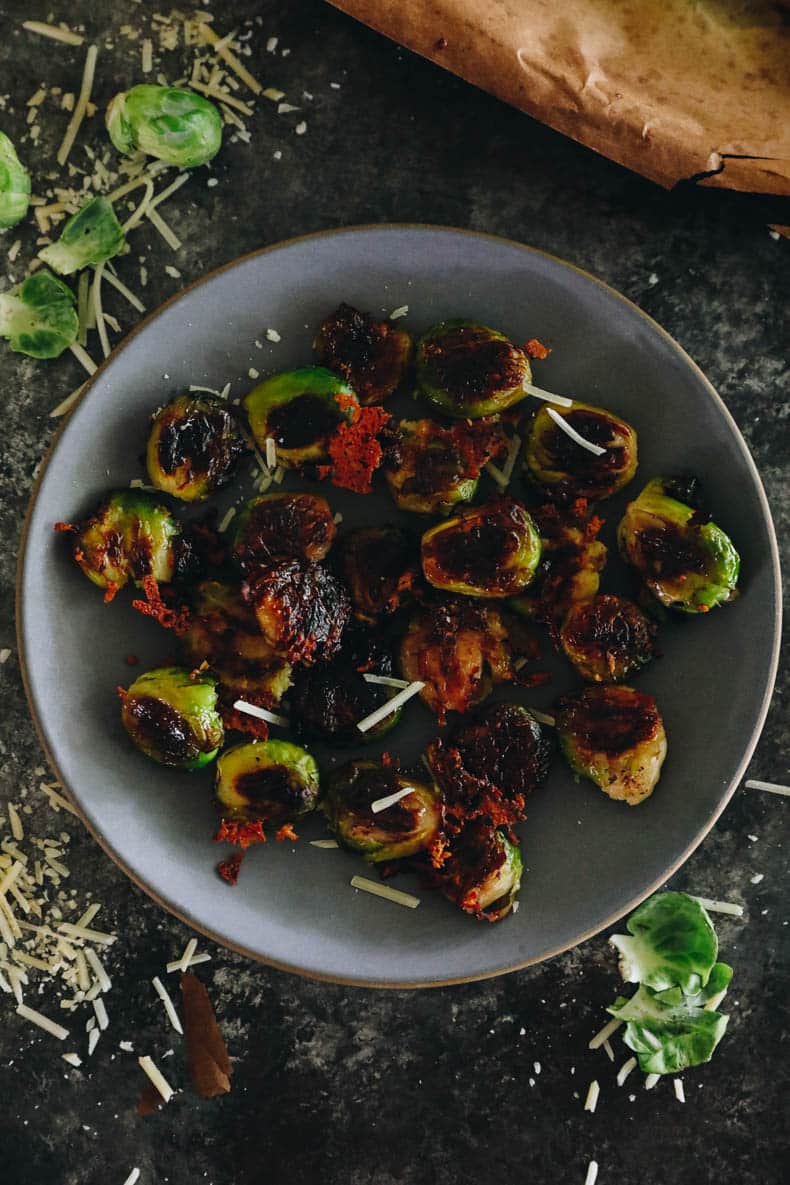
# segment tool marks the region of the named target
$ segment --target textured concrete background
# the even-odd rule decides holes
[[[154,1054],[175,1084],[187,1083],[181,1045],[167,1029],[149,982],[183,947],[190,934],[131,886],[71,817],[53,820],[36,788],[43,759],[26,710],[15,652],[1,668],[0,802],[26,795],[26,827],[41,834],[68,829],[74,891],[103,901],[102,924],[123,934],[109,954],[111,1027],[81,1070],[64,1065],[57,1042],[16,1018],[9,997],[0,995],[0,1179],[10,1185],[120,1185],[136,1164],[143,1184],[284,1185],[493,1185],[504,1180],[582,1182],[591,1156],[600,1161],[600,1185],[671,1185],[683,1181],[778,1185],[787,1172],[788,1018],[787,800],[744,790],[671,885],[744,903],[745,917],[718,923],[723,955],[735,968],[729,1032],[711,1065],[685,1074],[687,1104],[681,1107],[667,1082],[646,1094],[635,1076],[619,1091],[606,1056],[585,1049],[616,984],[605,934],[549,964],[495,981],[420,993],[362,991],[300,981],[201,943],[214,960],[199,970],[213,997],[235,1062],[233,1094],[208,1104],[182,1093],[164,1112],[144,1121],[134,1111],[142,1080],[133,1056],[117,1049],[122,1039]],[[202,170],[170,201],[165,214],[185,244],[174,257],[149,226],[134,232],[134,250],[146,256],[148,308],[180,287],[163,269],[175,264],[185,282],[251,248],[292,235],[340,224],[404,219],[469,226],[543,247],[603,277],[658,319],[707,372],[737,419],[760,468],[781,538],[787,538],[787,313],[790,243],[770,237],[766,222],[790,222],[778,204],[689,190],[667,194],[394,47],[315,0],[298,4],[233,0],[217,10],[220,33],[249,21],[252,71],[302,109],[282,116],[263,99],[250,123],[251,143],[227,143],[214,165],[215,188]],[[155,5],[77,1],[51,9],[2,0],[0,18],[0,120],[34,170],[34,190],[41,192],[67,118],[48,106],[37,147],[26,140],[25,103],[40,82],[76,90],[84,51],[41,41],[18,28],[24,18],[67,20],[102,46],[94,95],[101,108],[118,88],[139,81],[139,45],[119,32],[127,22],[147,33]],[[18,535],[35,470],[54,428],[47,412],[82,379],[71,357],[41,365],[0,349],[4,453],[0,477],[0,645],[13,646],[13,584]],[[779,687],[749,775],[787,783],[786,677]],[[21,230],[23,250],[0,284],[19,277],[36,250],[34,229]],[[191,54],[179,49],[157,55],[157,68],[175,80]],[[592,1076],[600,1079],[603,1093],[595,1116],[582,1112],[583,1095]],[[106,145],[98,116],[84,130],[79,144]],[[129,308],[108,295],[107,306],[129,327]],[[55,1014],[58,1001],[45,987],[39,1006]],[[276,54],[264,51],[271,35],[280,37]],[[120,272],[135,287],[136,267]],[[87,166],[81,146],[71,159]]]

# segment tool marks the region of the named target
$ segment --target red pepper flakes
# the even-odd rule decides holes
[[[448,839],[445,835],[439,834],[430,844],[428,851],[432,867],[437,870],[441,869],[450,857],[451,853]]]
[[[297,841],[299,837],[293,828],[292,824],[290,822],[283,825],[276,833],[275,837],[277,842]]]
[[[139,657],[135,654],[131,653],[126,655],[124,660],[127,666],[133,667],[139,664]]]
[[[108,582],[103,599],[105,604],[113,601],[119,590],[119,586],[113,582]]]
[[[236,885],[239,875],[241,866],[244,856],[244,852],[235,852],[228,861],[222,861],[217,864],[216,870],[221,878],[231,885]]]
[[[543,360],[552,352],[551,348],[547,347],[537,339],[533,338],[528,340],[525,344],[524,348],[529,357],[534,359]]]
[[[149,575],[142,578],[142,587],[145,594],[146,600],[134,599],[131,606],[144,615],[152,617],[165,629],[172,629],[177,636],[184,634],[190,627],[189,611],[184,607],[177,609],[167,605],[163,599],[158,583],[153,576]]]
[[[370,493],[373,474],[381,464],[384,456],[378,435],[390,421],[390,415],[381,407],[361,407],[346,393],[341,392],[335,400],[342,411],[350,410],[351,422],[340,424],[330,438],[328,450],[332,464],[331,480],[335,486],[363,494]]]
[[[214,842],[223,842],[232,844],[244,850],[254,844],[266,842],[262,820],[249,821],[233,820],[227,820],[223,818],[218,831],[214,838]]]
[[[55,523],[53,528],[55,532],[70,532],[75,533],[79,530],[75,525],[67,522],[59,521]]]
[[[81,564],[84,561],[85,557],[84,553],[81,548],[74,548],[73,555],[76,562]]]

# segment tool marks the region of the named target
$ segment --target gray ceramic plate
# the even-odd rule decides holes
[[[33,498],[20,562],[18,619],[30,704],[51,761],[100,843],[128,874],[165,907],[224,944],[286,969],[346,982],[387,986],[429,985],[490,976],[546,958],[594,933],[629,910],[687,857],[722,811],[755,745],[772,688],[778,632],[778,567],[772,526],[758,475],[732,419],[702,374],[676,344],[640,310],[587,274],[522,245],[461,231],[393,226],[335,231],[288,242],[246,257],[201,281],[149,317],[99,370],[56,441]],[[235,890],[217,880],[210,773],[182,775],[153,765],[130,747],[120,727],[115,686],[131,678],[123,656],[134,651],[144,666],[159,664],[170,648],[170,638],[131,610],[124,594],[108,607],[75,567],[51,525],[86,513],[104,492],[142,475],[140,460],[150,410],[191,383],[217,387],[232,379],[234,397],[250,388],[249,367],[264,373],[306,364],[316,325],[342,299],[374,311],[410,306],[404,324],[416,332],[443,318],[461,315],[500,327],[518,342],[534,335],[554,347],[550,359],[536,368],[544,385],[620,412],[639,429],[641,481],[662,471],[692,471],[702,477],[715,518],[737,543],[743,559],[742,598],[703,619],[673,623],[662,634],[664,657],[641,675],[639,685],[658,696],[669,738],[669,757],[654,797],[635,809],[611,802],[590,784],[575,784],[560,760],[533,799],[523,833],[526,869],[519,914],[496,926],[478,924],[405,876],[398,883],[422,894],[422,905],[414,912],[350,889],[350,876],[365,869],[359,859],[340,851],[272,844],[251,853]],[[434,728],[425,707],[413,701],[387,745],[414,761]],[[349,523],[394,517],[387,497],[367,499],[329,495]],[[554,683],[522,697],[543,710],[575,680],[558,661]],[[604,588],[617,592],[625,577],[615,556],[604,576]],[[608,542],[627,498],[622,495],[606,505]],[[308,839],[324,833],[317,818],[303,830]],[[281,342],[268,342],[266,328],[277,329]],[[240,491],[220,500],[220,513]]]

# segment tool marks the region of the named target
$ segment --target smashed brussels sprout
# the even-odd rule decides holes
[[[95,266],[121,253],[126,247],[126,238],[111,203],[105,196],[97,196],[91,199],[67,220],[57,241],[43,248],[39,254],[43,260],[61,275],[70,275],[83,268]]]
[[[612,595],[599,595],[586,602],[578,602],[571,607],[560,629],[559,638],[562,650],[584,680],[595,683],[618,683],[650,661],[654,654],[656,642],[656,626],[631,601]]]
[[[244,443],[237,424],[222,401],[185,393],[155,412],[147,446],[146,460],[149,479],[155,487],[183,501],[190,502],[203,501],[230,481],[239,458],[244,450]]]
[[[187,769],[200,768],[213,760],[224,740],[224,728],[217,709],[217,690],[214,678],[207,673],[191,672],[181,667],[166,667],[143,673],[122,696],[122,723],[132,741],[147,756],[161,764]]]
[[[730,538],[698,506],[698,484],[695,479],[657,477],[648,483],[635,501],[629,504],[618,528],[618,543],[623,558],[634,567],[650,593],[665,607],[688,613],[704,613],[735,598],[741,560]]]
[[[531,479],[548,497],[564,502],[570,502],[579,497],[595,500],[610,497],[633,479],[637,468],[637,433],[628,423],[605,409],[574,401],[573,406],[561,413],[565,422],[589,442],[605,449],[603,455],[595,455],[577,443],[553,421],[545,405],[538,410],[529,424],[526,436],[526,467]]]
[[[15,287],[0,294],[0,337],[7,338],[12,350],[39,359],[56,358],[77,340],[79,321],[74,304],[74,295],[69,287],[45,268],[41,268]]]
[[[392,768],[369,761],[352,761],[333,772],[330,777],[324,807],[330,826],[343,846],[363,854],[372,862],[387,861],[414,856],[430,847],[440,834],[442,815],[440,798],[435,786],[412,778]],[[374,812],[371,805],[407,788],[411,791],[391,805]]]
[[[448,591],[475,597],[500,598],[515,596],[531,583],[539,564],[541,553],[541,543],[537,528],[531,516],[524,506],[510,497],[503,497],[479,507],[470,508],[427,531],[422,538],[422,561],[425,577],[432,586]]]
[[[292,468],[311,462],[317,462],[327,459],[329,438],[341,422],[350,422],[353,410],[359,403],[349,384],[327,369],[320,367],[307,367],[272,376],[253,389],[244,400],[252,434],[258,447],[264,451],[267,437],[274,441],[278,462],[286,468]]]
[[[218,760],[216,770],[216,797],[226,817],[249,822],[258,821],[280,824],[296,821],[315,809],[319,793],[319,771],[314,758],[304,749],[290,742],[269,740],[242,744],[226,750]]]
[[[207,580],[200,583],[192,593],[188,629],[181,637],[182,657],[194,667],[207,661],[218,680],[223,704],[230,706],[238,697],[271,709],[277,705],[291,683],[291,667],[282,657],[276,654],[261,633],[253,612],[243,600],[239,589],[216,580]]]
[[[179,567],[178,545],[181,538],[181,527],[168,508],[159,503],[151,496],[139,491],[125,490],[110,494],[96,511],[79,526],[73,537],[73,555],[86,576],[96,585],[111,592],[120,590],[131,580],[138,586],[146,576],[151,576],[159,583],[168,583],[177,575]]]
[[[481,920],[492,922],[500,920],[512,911],[521,883],[523,864],[519,845],[502,830],[481,819],[469,823],[452,843],[450,857],[438,875],[438,883],[443,892],[457,907]]]
[[[282,558],[298,558],[316,562],[322,560],[330,550],[336,531],[331,508],[323,497],[306,493],[279,493],[262,495],[249,501],[238,516],[231,533],[233,555],[244,570]]]
[[[111,100],[106,113],[106,126],[113,144],[120,153],[128,154],[137,151],[183,168],[197,167],[210,161],[219,150],[222,140],[222,118],[216,106],[207,99],[191,90],[148,84],[139,84],[128,91],[119,93]]]
[[[557,703],[556,732],[562,750],[573,772],[590,779],[612,799],[625,801],[632,806],[641,802],[651,794],[658,781],[667,750],[666,733],[654,697],[625,686],[600,684],[591,686],[578,693],[562,697]]]
[[[321,325],[314,346],[318,364],[342,376],[352,387],[363,405],[381,403],[393,393],[400,384],[408,367],[412,350],[412,341],[410,335],[389,321],[376,320],[367,313],[362,313],[343,302]]]
[[[410,534],[395,527],[363,527],[350,532],[342,541],[340,548],[340,570],[350,592],[354,615],[359,621],[371,623],[396,611],[418,583],[417,546]]]
[[[344,587],[324,566],[295,559],[290,559],[257,568],[242,588],[243,594],[253,609],[263,636],[274,651],[292,663],[301,662],[307,665],[334,654],[339,647],[343,631],[351,615],[350,599]]]
[[[0,231],[16,226],[24,217],[29,207],[31,187],[30,176],[18,157],[13,143],[5,133],[0,132]]]
[[[547,624],[556,633],[572,606],[592,599],[598,592],[601,571],[607,560],[607,547],[596,537],[604,522],[600,517],[588,516],[586,501],[581,499],[570,507],[562,509],[552,503],[542,507],[533,514],[541,536],[542,555],[535,579],[526,592],[510,601],[510,606],[523,617]]]
[[[422,514],[445,515],[459,503],[471,501],[475,494],[482,467],[505,447],[505,437],[500,424],[486,421],[460,424],[447,427],[428,419],[414,421],[400,421],[397,432],[397,443],[390,449],[385,468],[385,475],[390,492],[399,509]]]
[[[416,366],[419,386],[424,396],[446,415],[461,419],[476,419],[503,411],[524,399],[526,395],[523,384],[532,380],[528,355],[498,331],[461,319],[444,321],[431,328],[417,343]]]

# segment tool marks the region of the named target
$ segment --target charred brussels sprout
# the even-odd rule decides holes
[[[419,695],[443,722],[448,711],[464,712],[487,697],[494,684],[512,679],[514,672],[506,625],[498,608],[473,602],[448,601],[440,605],[429,606],[414,615],[401,642],[400,663],[403,676],[410,681],[420,680],[426,684]]]
[[[655,651],[656,627],[632,602],[613,595],[598,595],[588,602],[580,602],[571,607],[560,630],[559,638],[562,650],[584,680],[595,683],[618,683],[650,661]]]
[[[497,703],[479,711],[472,720],[463,720],[448,738],[436,738],[427,749],[426,761],[442,792],[449,817],[458,825],[467,820],[482,816],[509,823],[524,819],[524,801],[547,777],[553,746],[547,733],[525,708],[513,703]]]
[[[432,586],[448,591],[476,597],[499,598],[515,596],[532,582],[540,560],[541,542],[536,525],[525,507],[512,498],[504,497],[480,507],[471,508],[427,531],[422,537],[422,560],[425,577]]]
[[[541,561],[533,583],[524,594],[510,601],[510,606],[522,616],[549,625],[554,633],[560,627],[568,611],[574,604],[592,599],[598,592],[601,571],[607,560],[607,548],[597,537],[604,521],[596,516],[588,516],[586,501],[581,499],[570,507],[562,509],[553,504],[544,506],[535,512],[542,545]]]
[[[343,585],[322,566],[294,559],[258,568],[243,587],[243,593],[253,609],[263,636],[274,651],[292,663],[301,662],[307,665],[336,653],[351,612],[349,597]]]
[[[61,275],[70,275],[82,268],[96,266],[124,251],[127,245],[123,230],[115,214],[112,203],[105,196],[96,196],[88,201],[65,223],[59,239],[46,247],[39,253],[41,258]]]
[[[185,502],[202,502],[230,481],[239,458],[244,450],[244,443],[234,418],[221,401],[202,396],[183,394],[167,404],[154,415],[146,452],[147,472],[153,486]]]
[[[112,493],[90,517],[81,524],[74,535],[73,555],[85,574],[93,583],[109,592],[116,592],[131,581],[140,586],[145,577],[151,576],[159,583],[170,583],[178,573],[181,527],[170,511],[146,493],[129,490]]]
[[[353,761],[336,770],[330,777],[324,807],[330,826],[343,846],[363,854],[372,862],[388,861],[413,856],[427,849],[439,837],[442,821],[442,807],[436,787],[412,778],[389,767],[366,761]],[[407,788],[411,791],[392,804],[374,812],[372,805]]]
[[[319,772],[315,760],[304,748],[288,742],[269,740],[242,744],[227,750],[218,760],[216,770],[216,797],[225,814],[232,818],[249,822],[260,821],[281,824],[297,821],[316,807],[319,791]]]
[[[462,419],[476,419],[503,411],[527,397],[522,384],[531,381],[531,369],[526,353],[512,343],[500,332],[466,320],[449,320],[434,326],[417,342],[416,363],[418,383],[423,394],[446,415]]]
[[[371,623],[397,610],[418,580],[415,543],[406,532],[394,527],[365,527],[350,532],[342,541],[340,552],[341,573],[349,589],[355,617],[361,621]]]
[[[30,199],[31,186],[29,173],[19,159],[12,141],[4,133],[0,132],[0,231],[17,225],[27,213]]]
[[[224,740],[223,724],[217,709],[217,690],[214,678],[208,674],[192,672],[180,667],[166,667],[143,673],[122,696],[122,723],[132,741],[145,755],[161,764],[187,769],[200,768],[214,759]]]
[[[345,632],[340,650],[332,658],[297,671],[289,698],[291,717],[300,735],[340,745],[376,740],[393,729],[400,718],[401,710],[394,711],[365,733],[358,731],[357,723],[384,704],[395,694],[397,687],[368,682],[364,675],[369,674],[379,677],[392,677],[392,657],[384,650],[369,631],[353,626]]]
[[[482,422],[447,427],[428,419],[401,422],[398,427],[398,439],[385,469],[385,475],[390,492],[399,509],[424,514],[446,515],[458,503],[471,501],[477,489],[480,471],[485,464],[505,446],[504,433],[498,423]]]
[[[693,479],[659,477],[649,481],[636,500],[629,504],[618,528],[618,543],[623,558],[635,568],[650,593],[665,607],[688,613],[704,613],[735,598],[741,560],[728,535],[698,508],[698,483]]]
[[[219,682],[221,696],[224,705],[231,705],[235,699],[242,698],[268,708],[276,706],[291,683],[291,667],[282,657],[276,655],[261,633],[253,612],[243,601],[239,589],[215,580],[207,580],[200,583],[192,594],[188,629],[181,637],[182,657],[194,667],[208,661]]]
[[[111,140],[118,151],[127,154],[138,151],[183,168],[197,167],[210,161],[221,147],[223,123],[217,107],[205,98],[191,90],[148,84],[140,84],[113,97],[107,109],[106,124]]]
[[[29,276],[20,284],[6,292],[0,293],[0,337],[8,339],[11,350],[39,359],[56,358],[77,340],[79,321],[75,307],[74,294],[68,286],[44,267]]]
[[[512,911],[520,886],[523,868],[519,845],[503,831],[482,820],[475,820],[467,825],[457,838],[453,840],[450,857],[439,874],[439,884],[443,892],[456,906],[482,920],[493,922],[500,920]]]
[[[327,369],[320,367],[308,367],[275,375],[254,388],[244,400],[252,434],[259,448],[264,449],[267,437],[275,442],[278,461],[286,468],[326,460],[329,438],[341,422],[350,422],[353,409],[358,406],[357,398],[349,384]]]
[[[574,401],[573,406],[561,414],[566,423],[589,442],[605,449],[603,455],[596,455],[576,443],[553,420],[547,407],[541,407],[530,422],[526,437],[526,466],[531,479],[548,497],[568,503],[580,497],[596,500],[611,496],[633,479],[637,466],[637,433],[628,423],[605,409]]]
[[[594,685],[576,694],[563,697],[557,703],[556,724],[557,736],[564,755],[575,774],[589,778],[611,798],[636,805],[649,796],[658,781],[667,750],[667,745],[663,722],[653,697],[624,686]]]
[[[264,494],[249,501],[237,518],[232,534],[232,553],[244,570],[280,558],[298,558],[316,562],[322,560],[330,550],[336,531],[331,508],[323,497],[306,493]]]
[[[379,321],[343,302],[321,325],[314,346],[317,363],[342,376],[351,386],[363,405],[381,403],[395,391],[402,381],[411,357],[412,343],[410,335],[389,321]]]

